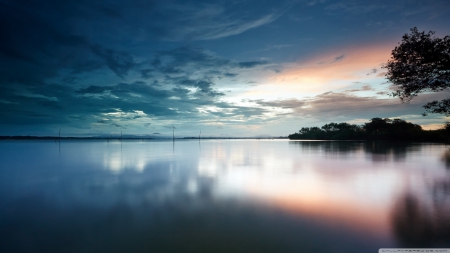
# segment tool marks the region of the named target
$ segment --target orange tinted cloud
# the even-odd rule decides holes
[[[265,85],[259,86],[257,90],[249,92],[247,95],[257,95],[272,94],[277,92],[281,93],[294,95],[299,93],[316,94],[343,88],[352,85],[352,83],[357,81],[362,82],[376,78],[380,78],[381,65],[387,62],[394,45],[388,44],[377,45],[367,45],[356,47],[352,47],[330,51],[309,59],[285,66],[284,70],[280,73],[274,74],[266,78]]]

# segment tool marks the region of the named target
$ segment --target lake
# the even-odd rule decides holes
[[[405,247],[450,247],[450,147],[442,144],[303,141],[273,140],[182,140],[171,141],[139,140],[110,141],[64,140],[60,142],[48,141],[0,141],[0,252],[280,252],[307,252],[311,253],[334,252],[378,252],[378,248]]]

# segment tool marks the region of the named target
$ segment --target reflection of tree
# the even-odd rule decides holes
[[[327,153],[347,153],[354,152],[361,149],[361,145],[362,146],[361,142],[355,141],[291,141],[290,144],[297,145],[303,149],[304,150],[322,150],[326,152]]]
[[[394,210],[392,220],[393,230],[395,235],[401,244],[406,247],[446,247],[450,246],[450,206],[446,205],[446,200],[441,198],[437,200],[435,198],[433,204],[428,206],[421,200],[415,196],[410,194],[405,194],[398,202]],[[437,191],[440,191],[440,186],[435,186],[433,188],[437,187]],[[446,191],[447,197],[450,196],[448,191]],[[448,187],[449,182],[446,182]]]
[[[367,153],[373,154],[374,161],[383,161],[387,159],[392,156],[394,160],[404,160],[409,151],[413,149],[419,147],[413,143],[403,142],[373,141],[362,142],[360,141],[292,141],[288,143],[293,145],[297,145],[303,149],[301,150],[321,150],[327,153],[332,153],[341,154],[352,153],[359,150],[363,149]]]
[[[445,151],[441,158],[442,158],[442,161],[444,161],[446,165],[447,168],[450,169],[450,149],[446,151]]]
[[[405,160],[407,153],[415,146],[411,143],[399,142],[393,142],[377,141],[365,142],[364,148],[365,152],[369,153],[373,155],[381,155],[384,157],[379,157],[373,161],[380,160],[386,160],[387,157],[391,155],[396,160]]]

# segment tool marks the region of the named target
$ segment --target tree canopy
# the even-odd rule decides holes
[[[384,67],[387,69],[386,78],[395,85],[396,89],[393,95],[399,97],[404,102],[408,102],[414,97],[423,92],[436,92],[445,90],[450,88],[450,35],[440,38],[433,36],[435,32],[431,31],[427,33],[418,31],[417,27],[413,27],[410,34],[405,34],[402,38],[402,42],[392,51],[391,58]],[[450,117],[450,99],[445,99],[441,101],[434,101],[427,103],[424,107],[427,112],[444,114]]]
[[[296,140],[385,140],[408,141],[448,141],[450,132],[450,123],[445,125],[442,129],[431,131],[424,131],[421,126],[401,119],[377,118],[372,118],[370,121],[361,125],[357,125],[346,123],[328,123],[321,127],[302,127],[298,132],[287,136],[291,139]]]

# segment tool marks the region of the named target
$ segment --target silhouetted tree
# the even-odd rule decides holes
[[[392,52],[392,56],[385,66],[387,70],[386,78],[395,85],[397,89],[392,95],[397,96],[404,102],[408,102],[414,97],[422,92],[433,91],[433,92],[442,91],[450,87],[450,35],[443,38],[437,38],[432,35],[436,32],[431,31],[427,33],[418,31],[417,27],[413,27],[410,34],[405,34],[402,38],[402,42]],[[450,99],[445,99],[441,101],[434,101],[423,105],[427,112],[444,114],[450,117]]]
[[[388,127],[388,123],[390,123],[390,119],[386,118],[387,119],[377,118],[372,118],[369,123],[365,123],[364,126],[365,131],[366,129],[367,134],[372,135],[379,136],[377,135],[382,134],[387,131]]]
[[[450,141],[450,123],[448,124],[442,129],[430,131],[424,131],[421,126],[401,119],[377,118],[372,118],[370,121],[361,126],[347,123],[329,123],[322,126],[321,128],[317,127],[303,127],[298,132],[287,136],[291,139],[314,140],[385,140],[408,141]]]

